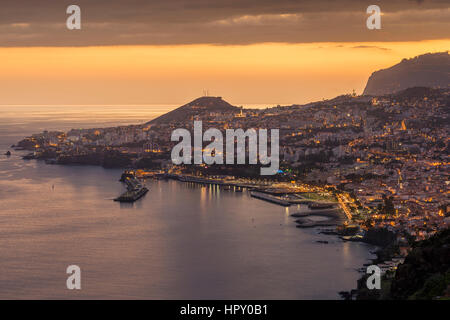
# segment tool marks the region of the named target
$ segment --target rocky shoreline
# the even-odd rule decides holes
[[[395,243],[382,248],[376,252],[377,258],[371,262],[381,267],[388,260],[392,260],[401,261],[394,270],[386,272],[382,275],[380,290],[371,290],[367,289],[366,282],[368,275],[364,274],[357,282],[357,288],[348,292],[339,292],[344,299],[351,300],[450,300],[450,230],[448,228],[425,240],[414,242],[411,247],[411,250],[404,259],[398,259],[398,248]]]
[[[364,274],[357,282],[357,288],[350,291],[343,291],[339,292],[340,296],[345,300],[354,300],[373,299],[373,293],[366,289],[366,282],[368,275],[365,274],[367,265],[377,265],[382,268],[383,278],[386,283],[388,282],[393,273],[388,271],[403,262],[403,258],[399,254],[399,248],[396,234],[386,228],[378,228],[372,229],[362,232],[358,225],[346,225],[339,209],[328,209],[326,210],[317,210],[309,212],[302,212],[291,214],[291,218],[296,218],[297,228],[332,227],[335,228],[320,229],[319,234],[339,236],[337,237],[344,241],[354,241],[363,242],[377,247],[377,250],[371,253],[375,254],[376,258],[372,259],[362,267],[356,270]],[[328,219],[315,222],[311,217],[324,217]],[[328,244],[327,240],[318,240],[317,243]]]

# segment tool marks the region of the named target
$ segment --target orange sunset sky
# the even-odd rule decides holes
[[[202,95],[203,89],[208,89],[211,95],[219,96],[236,105],[257,104],[282,104],[303,103],[353,92],[362,93],[367,80],[373,71],[391,66],[404,59],[429,52],[447,51],[450,47],[450,9],[448,3],[441,1],[393,1],[383,7],[382,30],[369,31],[365,26],[366,4],[348,1],[343,2],[359,4],[352,7],[327,7],[314,4],[319,2],[304,1],[302,6],[290,1],[275,2],[261,1],[257,8],[251,6],[255,1],[228,1],[234,5],[211,11],[206,1],[194,0],[185,3],[200,2],[198,7],[176,6],[171,11],[145,5],[135,10],[123,10],[126,1],[115,1],[116,6],[96,7],[91,2],[79,1],[82,12],[82,30],[70,31],[65,28],[65,1],[55,7],[54,2],[43,1],[41,14],[37,15],[31,10],[23,12],[17,9],[17,2],[33,6],[33,1],[7,1],[0,16],[0,105],[12,105],[145,104],[181,104]],[[141,13],[146,11],[156,15],[151,19]],[[173,1],[180,6],[183,0]],[[208,13],[201,16],[198,11]],[[121,10],[124,15],[116,15]],[[155,10],[161,10],[158,16]]]

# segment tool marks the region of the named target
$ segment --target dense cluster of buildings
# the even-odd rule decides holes
[[[174,144],[170,141],[172,130],[179,128],[192,129],[194,120],[202,120],[204,130],[213,127],[221,130],[242,128],[267,129],[280,129],[280,158],[284,174],[280,177],[334,189],[345,194],[354,217],[368,228],[372,226],[386,226],[416,239],[422,239],[449,225],[449,127],[450,89],[433,90],[415,87],[395,95],[376,97],[348,95],[306,105],[280,106],[264,109],[225,108],[221,110],[211,110],[201,105],[193,105],[185,118],[123,127],[72,130],[68,132],[44,132],[27,138],[19,143],[20,147],[33,150],[33,156],[61,163],[80,162],[87,161],[102,165],[102,159],[112,158],[117,159],[119,165],[132,167],[144,163],[150,163],[166,170],[171,170],[170,151]]]

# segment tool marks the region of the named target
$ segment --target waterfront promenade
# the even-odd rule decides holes
[[[299,183],[287,182],[271,182],[263,180],[253,179],[239,178],[227,176],[196,176],[177,173],[132,171],[132,175],[141,178],[171,179],[186,183],[191,183],[203,185],[211,185],[218,186],[223,190],[242,192],[244,190],[248,190],[251,197],[264,201],[286,207],[293,205],[308,205],[310,212],[301,214],[296,221],[300,227],[335,225],[347,221],[351,221],[353,217],[350,209],[347,204],[348,199],[340,195],[334,195],[322,188]],[[326,221],[313,221],[307,217],[324,216],[330,218]]]

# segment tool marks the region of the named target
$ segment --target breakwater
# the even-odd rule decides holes
[[[256,191],[251,191],[250,194],[252,197],[260,199],[277,204],[284,206],[289,206],[291,205],[289,201],[281,199],[281,198],[268,194]]]
[[[123,202],[134,202],[138,200],[144,196],[149,190],[144,186],[141,183],[141,182],[132,175],[127,173],[123,173],[121,179],[119,180],[127,185],[127,191],[118,197],[114,199],[114,201]]]
[[[341,211],[338,209],[329,209],[319,210],[315,210],[310,212],[306,212],[296,213],[292,214],[291,217],[296,218],[295,222],[297,223],[297,228],[308,228],[328,226],[335,226],[342,222],[343,219]],[[316,221],[318,220],[314,220],[314,217],[324,217],[327,219]]]

